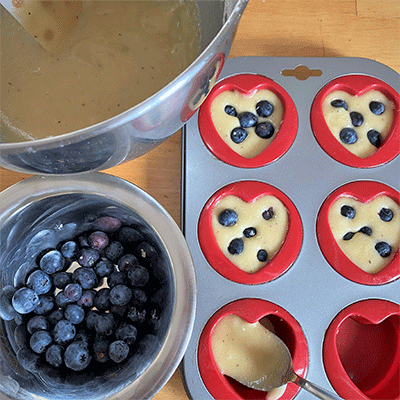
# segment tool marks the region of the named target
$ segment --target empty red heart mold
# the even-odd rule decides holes
[[[400,400],[400,305],[389,301],[377,299],[369,299],[360,301],[349,306],[340,312],[334,319],[327,330],[324,341],[323,350],[324,364],[328,378],[339,395],[345,399],[358,400]]]
[[[250,323],[254,323],[261,320],[265,317],[273,327],[277,336],[286,344],[292,356],[294,372],[302,377],[306,376],[309,362],[308,347],[306,339],[299,323],[285,309],[271,302],[260,299],[248,298],[237,300],[226,305],[217,311],[207,322],[200,336],[198,348],[198,364],[201,377],[210,394],[216,399],[224,399],[237,400],[250,399],[254,400],[261,399],[265,400],[266,393],[261,391],[250,389],[244,386],[232,379],[223,375],[219,370],[213,357],[211,345],[211,340],[214,328],[222,318],[233,313]],[[299,386],[292,384],[287,384],[284,392],[279,398],[279,400],[291,400],[296,396],[299,390]]]
[[[266,165],[278,159],[288,151],[295,139],[298,127],[298,114],[294,103],[288,93],[278,84],[272,80],[264,76],[252,74],[239,74],[224,79],[217,83],[199,109],[198,122],[200,134],[206,146],[211,152],[216,157],[227,164],[243,168],[254,168]],[[268,90],[275,94],[282,104],[283,114],[279,129],[275,137],[266,149],[259,154],[251,158],[247,158],[239,154],[228,146],[221,137],[216,129],[211,116],[211,106],[216,97],[223,92],[229,91],[251,97],[258,91],[263,89]]]
[[[257,181],[240,181],[228,185],[222,188],[213,195],[207,202],[201,212],[198,225],[198,233],[199,243],[203,253],[209,263],[219,274],[232,281],[245,284],[259,284],[268,282],[280,276],[288,270],[297,258],[301,248],[303,236],[303,230],[300,216],[295,206],[289,198],[282,192],[276,188],[268,184]],[[231,262],[223,253],[219,247],[214,235],[211,216],[214,208],[222,198],[229,195],[234,195],[248,203],[254,202],[261,197],[265,195],[272,195],[282,202],[286,209],[289,217],[287,230],[285,239],[278,251],[274,256],[264,267],[253,273],[249,273],[241,269]]]
[[[334,190],[326,199],[321,207],[318,215],[316,228],[318,243],[323,254],[330,265],[340,274],[344,277],[354,282],[367,285],[379,285],[388,283],[400,278],[400,251],[398,248],[389,264],[378,273],[372,274],[366,272],[360,268],[349,259],[340,248],[333,235],[329,224],[328,217],[329,210],[333,203],[341,196],[349,196],[363,203],[371,201],[380,195],[386,195],[400,206],[400,194],[394,189],[380,182],[366,180],[364,181],[356,181],[348,183]]]
[[[313,102],[310,115],[312,130],[317,141],[324,151],[334,159],[339,162],[345,165],[358,168],[368,168],[382,165],[394,159],[400,152],[400,95],[390,86],[377,78],[365,75],[346,75],[333,80],[320,90]],[[393,118],[389,133],[382,143],[373,154],[365,158],[360,158],[346,149],[332,134],[326,122],[322,109],[322,105],[325,98],[331,93],[337,90],[343,91],[353,96],[359,96],[371,90],[375,90],[380,92],[387,97],[389,101],[393,104]]]

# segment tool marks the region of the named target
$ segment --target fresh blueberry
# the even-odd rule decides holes
[[[90,331],[85,328],[81,328],[76,334],[74,340],[75,341],[82,341],[88,344],[90,344],[92,339],[92,335]]]
[[[85,369],[89,364],[91,360],[91,355],[90,357],[89,349],[86,343],[82,341],[77,341],[70,344],[66,349],[64,355],[64,362],[67,367],[72,370],[77,371],[81,371]]]
[[[364,234],[368,236],[371,236],[372,234],[372,229],[370,227],[366,226],[365,226],[361,228],[360,227],[359,232]]]
[[[264,139],[268,139],[272,137],[275,131],[274,125],[271,122],[267,121],[266,122],[262,122],[257,124],[255,128],[255,132],[260,138]]]
[[[345,205],[343,205],[340,211],[341,215],[347,218],[352,219],[354,218],[356,213],[355,209],[351,206]]]
[[[232,141],[236,144],[240,144],[241,143],[246,139],[248,135],[246,130],[244,128],[240,127],[235,127],[231,132],[230,137]]]
[[[122,257],[124,253],[124,248],[122,244],[120,242],[116,241],[112,241],[105,250],[105,257],[112,262],[115,263],[119,260],[118,259]]]
[[[116,285],[111,289],[110,294],[110,300],[113,305],[122,306],[127,305],[131,299],[132,295],[132,292],[130,288],[125,285]]]
[[[369,107],[371,112],[376,115],[380,115],[384,113],[385,109],[385,107],[383,103],[376,101],[372,101],[371,103],[370,101]]]
[[[233,255],[241,254],[243,252],[244,248],[244,244],[242,239],[240,238],[234,238],[229,244],[228,248],[228,252]]]
[[[239,122],[241,127],[244,128],[249,128],[255,126],[257,123],[258,119],[256,115],[248,111],[245,111],[238,115]]]
[[[143,241],[145,239],[142,233],[138,231],[138,230],[128,226],[123,226],[118,232],[117,237],[118,241],[124,245],[139,243]]]
[[[384,258],[389,257],[391,254],[391,247],[388,243],[384,242],[378,242],[375,246],[375,248],[379,255]]]
[[[76,304],[68,304],[66,308],[64,314],[65,318],[71,322],[75,325],[79,324],[83,321],[85,317],[85,313],[84,309],[80,306]]]
[[[79,246],[78,246],[77,242],[71,240],[66,242],[61,246],[60,251],[63,256],[67,259],[71,261],[77,260],[76,259],[78,255]]]
[[[21,314],[27,314],[31,312],[36,308],[39,303],[39,297],[35,291],[27,287],[22,287],[15,292],[12,298],[12,305],[17,312]]]
[[[72,277],[73,281],[79,284],[82,288],[83,289],[91,289],[95,287],[97,283],[97,276],[93,268],[85,267],[74,269]]]
[[[63,350],[61,346],[56,344],[52,344],[46,351],[45,358],[46,356],[46,361],[52,366],[57,368],[61,366],[63,362]]]
[[[372,129],[367,132],[367,137],[370,143],[377,148],[381,146],[382,140],[381,136],[379,132],[373,129]]]
[[[85,248],[89,247],[88,238],[87,234],[83,233],[84,234],[79,235],[76,239],[77,242],[80,247]]]
[[[122,340],[129,345],[131,345],[136,341],[137,337],[137,328],[131,324],[123,323],[121,326],[117,328],[116,333],[116,337],[118,340]]]
[[[142,242],[137,246],[135,254],[138,259],[140,264],[146,266],[157,266],[159,259],[158,253],[156,249],[149,243],[145,241],[143,242]]]
[[[252,227],[247,227],[249,228],[244,229],[243,234],[246,238],[250,238],[256,236],[257,232],[256,228]]]
[[[83,307],[88,309],[94,306],[94,299],[96,295],[96,291],[92,289],[87,289],[85,290],[84,290],[81,297],[77,302],[77,304]]]
[[[262,216],[265,220],[269,220],[273,218],[275,215],[273,208],[274,207],[270,207],[270,208],[262,212]]]
[[[48,294],[44,294],[46,295],[40,295],[39,298],[39,302],[35,309],[34,308],[34,313],[41,315],[49,314],[53,309],[55,305],[55,300],[53,296]]]
[[[0,318],[1,318],[6,321],[10,321],[14,319],[19,315],[12,305],[12,300],[13,296],[16,291],[14,287],[10,285],[6,285],[1,289],[0,294]]]
[[[136,267],[128,272],[128,278],[131,284],[131,285],[140,287],[146,285],[149,280],[150,276],[148,271],[145,267],[138,265]]]
[[[256,256],[258,260],[258,261],[263,262],[267,261],[268,257],[268,254],[266,250],[262,249],[261,249],[259,250],[258,251]]]
[[[54,337],[54,341],[59,344],[64,344],[69,342],[74,339],[74,338],[76,334],[76,329],[73,323],[65,319],[60,321],[55,325],[53,332]]]
[[[358,136],[355,130],[351,128],[344,128],[340,131],[339,136],[340,138],[343,143],[348,144],[353,144],[358,140]]]
[[[141,308],[144,306],[147,301],[147,296],[144,290],[137,288],[132,288],[132,298],[130,304],[132,307],[136,307]]]
[[[114,316],[117,319],[121,320],[125,318],[126,313],[128,309],[128,305],[113,305],[112,303],[110,310],[110,311]]]
[[[93,222],[93,229],[96,230],[102,231],[108,233],[117,231],[121,226],[121,221],[117,218],[108,216],[104,216],[97,219]]]
[[[52,286],[52,281],[49,275],[40,269],[33,272],[28,276],[26,285],[30,288],[32,289],[39,295],[47,293],[51,290]]]
[[[70,283],[65,287],[63,292],[65,296],[69,301],[74,302],[78,301],[81,297],[83,292],[83,290],[82,286],[78,283]]]
[[[95,329],[95,322],[99,315],[99,313],[98,312],[94,310],[90,310],[87,314],[84,323],[85,321],[86,327],[90,330]]]
[[[111,304],[110,299],[110,288],[104,287],[97,291],[96,295],[94,299],[94,305],[98,310],[103,311],[104,311],[110,308]]]
[[[72,273],[64,271],[62,271],[55,273],[52,277],[54,286],[59,289],[64,289],[68,284],[72,282]]]
[[[350,112],[350,116],[351,120],[353,126],[357,127],[361,126],[364,121],[363,115],[361,113],[357,112]]]
[[[331,106],[337,108],[344,108],[346,111],[348,108],[347,104],[344,100],[340,99],[336,99],[331,102]]]
[[[234,210],[230,209],[225,209],[219,213],[218,218],[218,222],[222,225],[226,227],[230,227],[236,224],[238,217],[237,213]]]
[[[97,250],[101,250],[107,247],[109,243],[109,239],[107,234],[105,232],[99,231],[95,231],[89,235],[88,240],[89,246]]]
[[[27,331],[31,334],[35,333],[36,331],[43,330],[47,330],[50,328],[50,324],[48,320],[45,316],[41,315],[37,315],[29,319],[26,326],[27,327]]]
[[[120,271],[114,271],[114,272],[110,274],[107,278],[107,283],[110,288],[111,288],[117,285],[124,285],[128,283],[128,281],[127,277],[125,273]]]
[[[127,318],[128,318],[130,322],[134,323],[135,325],[139,325],[145,322],[146,316],[146,310],[144,309],[140,311],[139,311],[137,307],[130,307],[128,312],[127,314]]]
[[[235,117],[237,116],[237,112],[235,108],[234,107],[230,105],[226,105],[224,109],[224,112],[229,115]]]
[[[353,232],[349,232],[347,233],[343,236],[343,240],[347,241],[353,238],[354,234]]]
[[[392,210],[388,208],[384,207],[380,210],[379,215],[380,219],[385,222],[390,222],[393,218],[394,214]]]
[[[63,255],[57,250],[51,250],[42,256],[39,263],[41,269],[46,273],[50,275],[63,270],[65,266],[65,259]]]
[[[61,291],[56,295],[55,299],[56,305],[60,308],[64,309],[67,305],[73,301],[68,298],[67,298],[64,292],[65,291]]]
[[[110,344],[108,340],[102,337],[98,337],[100,338],[96,338],[95,343],[94,341],[93,348],[94,358],[97,362],[104,363],[108,361],[109,359],[108,353],[109,345]]]
[[[45,352],[48,347],[52,344],[53,340],[49,332],[43,330],[39,330],[34,333],[33,334],[30,339],[30,346],[33,351],[38,354]]]
[[[63,319],[64,319],[64,311],[61,309],[56,309],[49,315],[47,317],[48,320],[51,325],[54,326],[60,321]]]
[[[129,349],[130,351],[128,344],[121,340],[117,340],[113,342],[112,342],[109,347],[109,355],[110,359],[114,361],[116,363],[120,363],[125,360],[128,356],[129,354]]]
[[[126,254],[120,258],[117,263],[119,271],[126,273],[134,268],[139,265],[139,261],[138,261],[137,257],[132,254]]]
[[[99,314],[97,318],[95,320],[95,329],[97,334],[102,335],[110,336],[114,333],[116,326],[116,322],[114,316],[110,313],[102,313],[104,314]]]
[[[83,267],[90,267],[94,266],[96,262],[100,259],[100,255],[98,251],[96,249],[90,248],[83,248],[80,252],[77,262]]]
[[[256,105],[256,112],[258,116],[266,118],[272,115],[274,108],[273,104],[266,100],[260,100]]]
[[[107,277],[113,272],[115,271],[115,265],[109,260],[103,259],[105,260],[100,260],[95,264],[94,269],[98,277],[102,278]]]

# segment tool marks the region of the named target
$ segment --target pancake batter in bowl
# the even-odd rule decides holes
[[[5,9],[1,7],[1,142],[12,142],[39,139],[71,132],[98,123],[121,113],[148,98],[174,79],[196,58],[200,50],[200,37],[198,19],[194,1],[98,1],[83,1],[82,13],[76,26],[70,31],[59,52],[51,54],[23,29]]]

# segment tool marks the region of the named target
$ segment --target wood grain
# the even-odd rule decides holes
[[[400,0],[337,0],[328,2],[324,0],[309,0],[305,1],[293,0],[250,0],[240,21],[229,57],[249,56],[335,57],[360,57],[372,59],[385,64],[400,73]],[[104,172],[116,175],[134,183],[146,191],[164,206],[179,225],[180,215],[181,134],[178,132],[154,150],[138,159],[110,169]],[[155,396],[155,400],[188,400],[178,369],[161,391]],[[26,179],[29,175],[0,169],[0,189],[2,190],[21,180]]]

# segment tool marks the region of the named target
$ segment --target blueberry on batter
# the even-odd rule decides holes
[[[235,108],[234,107],[230,105],[226,105],[224,109],[225,113],[226,113],[231,116],[235,117],[237,116],[237,112]]]
[[[344,108],[346,111],[348,108],[347,104],[344,100],[340,99],[336,99],[331,102],[332,107],[339,108]]]
[[[257,257],[258,261],[263,262],[267,261],[268,257],[268,255],[266,251],[267,250],[261,249],[257,252]]]
[[[243,128],[247,128],[254,127],[257,123],[258,119],[257,116],[252,113],[248,111],[245,111],[238,115],[239,122],[241,127]]]
[[[250,227],[246,228],[243,232],[243,234],[246,238],[250,238],[256,236],[257,232],[256,228],[252,227]]]
[[[341,208],[340,213],[341,211],[341,215],[351,219],[353,219],[355,215],[355,209],[353,207],[345,205],[344,204]]]
[[[248,136],[247,132],[244,128],[240,127],[237,127],[232,130],[230,135],[231,139],[234,143],[239,144],[243,142],[247,137]]]
[[[346,144],[351,144],[355,143],[358,139],[358,136],[355,130],[351,128],[346,127],[341,130],[339,136],[342,142]]]
[[[228,227],[232,226],[237,222],[238,216],[236,212],[234,210],[230,209],[224,209],[218,216],[218,220],[220,224],[226,227]]]
[[[233,255],[239,254],[243,252],[244,248],[244,244],[242,239],[240,238],[234,238],[230,243],[228,247],[228,252]]]
[[[265,220],[269,220],[275,216],[274,211],[272,207],[271,207],[267,210],[265,210],[262,214],[262,215]]]
[[[260,117],[264,117],[264,118],[268,117],[272,114],[274,110],[274,106],[268,101],[266,100],[261,100],[263,101],[259,101],[256,105],[256,112]]]
[[[357,127],[361,126],[364,121],[364,119],[362,114],[358,112],[350,112],[350,116],[353,126]]]
[[[379,215],[380,219],[385,222],[390,222],[393,218],[394,215],[392,210],[384,207],[380,210]]]
[[[385,111],[385,107],[384,104],[378,101],[373,101],[369,103],[369,108],[373,114],[377,115],[381,115]]]
[[[373,129],[372,129],[367,132],[367,137],[370,143],[377,148],[380,147],[382,141],[381,136],[379,132]]]
[[[388,243],[384,242],[378,242],[375,246],[376,251],[378,252],[381,257],[385,258],[390,256],[391,252],[391,247]]]
[[[275,131],[275,129],[272,123],[268,121],[264,122],[258,123],[255,129],[255,133],[261,138],[266,139],[268,139],[272,137]]]

